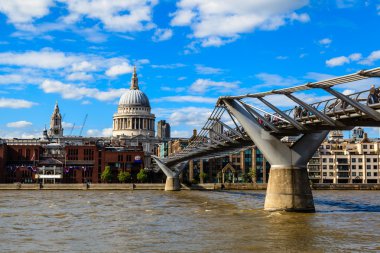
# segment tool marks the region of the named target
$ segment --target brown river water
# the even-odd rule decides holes
[[[184,191],[179,192],[145,191],[4,191],[0,193],[0,252],[380,252],[380,191],[313,191],[317,212],[312,214],[308,214],[262,211],[265,195],[265,191],[222,191],[218,192]]]

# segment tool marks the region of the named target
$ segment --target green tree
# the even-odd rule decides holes
[[[106,166],[104,170],[101,174],[101,180],[104,182],[110,182],[112,179],[112,175],[110,166]]]
[[[144,169],[140,169],[139,173],[137,175],[137,180],[142,183],[146,182],[148,178],[148,176],[145,170]]]
[[[207,178],[207,174],[205,172],[201,172],[199,175],[200,180],[203,184]]]
[[[120,171],[118,175],[118,178],[119,182],[124,183],[129,181],[131,177],[130,173],[126,171],[125,172],[121,171]]]
[[[256,181],[256,170],[251,168],[248,173],[248,175],[251,179],[254,184]]]

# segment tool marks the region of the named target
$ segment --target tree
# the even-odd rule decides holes
[[[256,169],[253,169],[251,168],[248,173],[248,175],[251,179],[253,183],[256,183],[256,179],[257,181],[256,176]]]
[[[126,172],[120,171],[117,177],[118,177],[118,180],[122,183],[124,183],[130,180],[131,176],[129,172],[125,171]]]
[[[203,184],[204,183],[207,177],[207,174],[205,172],[201,172],[199,175],[200,180]]]
[[[110,166],[106,166],[104,170],[101,174],[101,180],[104,182],[110,182],[112,179],[112,175]]]
[[[148,178],[148,176],[145,170],[144,169],[140,169],[139,173],[137,175],[137,180],[142,183],[146,182]]]

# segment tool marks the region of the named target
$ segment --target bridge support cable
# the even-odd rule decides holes
[[[297,121],[295,120],[291,117],[269,102],[263,98],[261,97],[258,98],[258,99],[270,108],[277,113],[286,120],[292,125],[299,130],[307,130],[307,128]]]
[[[278,128],[277,128],[263,116],[259,113],[252,109],[252,106],[251,106],[247,104],[242,101],[239,101],[252,116],[256,116],[256,121],[257,123],[259,118],[261,120],[265,123],[263,124],[259,124],[263,129],[265,125],[269,127],[269,128],[275,132],[280,132]]]
[[[179,191],[181,187],[179,177],[185,167],[185,164],[179,164],[175,170],[175,171],[172,170],[167,166],[156,156],[152,156],[152,157],[160,169],[163,171],[167,178],[166,177],[165,191]]]
[[[341,100],[364,113],[370,117],[375,120],[380,121],[380,113],[367,106],[364,105],[358,102],[339,92],[329,87],[325,87],[327,88],[323,88],[323,89],[331,94]]]
[[[283,143],[277,138],[259,126],[254,116],[248,111],[246,107],[234,99],[224,99],[223,101],[229,111],[238,120],[254,143],[260,149],[271,165],[271,171],[268,184],[264,209],[272,211],[277,210],[281,210],[303,212],[314,212],[315,210],[313,198],[308,178],[306,167],[307,161],[312,157],[316,150],[328,134],[328,130],[318,132],[305,134],[294,146],[290,147]]]
[[[315,115],[316,117],[325,122],[329,125],[331,126],[335,126],[342,125],[342,124],[334,120],[328,116],[319,111],[315,108],[299,99],[291,94],[284,94],[296,103],[304,108]]]

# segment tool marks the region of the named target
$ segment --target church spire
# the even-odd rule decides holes
[[[131,84],[130,89],[133,90],[137,90],[139,89],[138,84],[138,79],[136,71],[136,66],[134,66],[134,69],[131,81]]]

